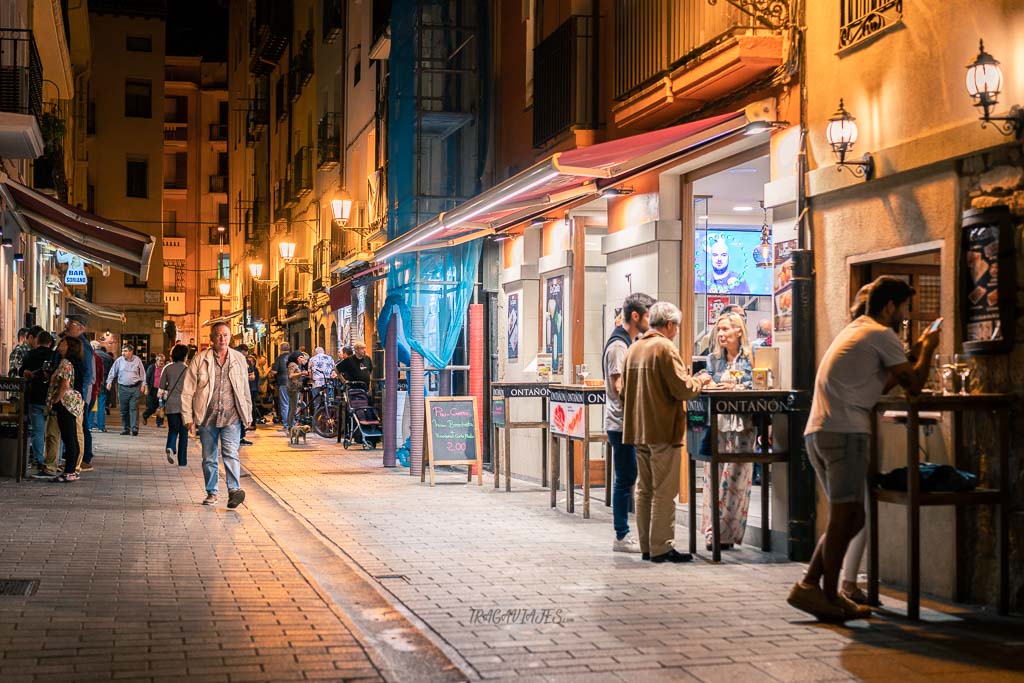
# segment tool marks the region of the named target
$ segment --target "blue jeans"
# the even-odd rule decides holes
[[[93,404],[91,401],[86,403],[84,407],[82,420],[83,434],[83,463],[90,463],[94,455],[92,448],[92,440],[90,428],[91,414]]]
[[[290,417],[289,412],[289,393],[286,385],[284,386],[279,386],[279,408],[282,425],[286,427],[291,426],[287,423]]]
[[[218,457],[224,460],[225,476],[229,493],[240,488],[240,462],[238,458],[238,452],[241,430],[241,424],[239,420],[224,427],[204,426],[199,429],[199,435],[202,446],[202,464],[207,493],[214,494],[218,493],[219,468]]]
[[[169,449],[177,455],[177,461],[179,466],[187,466],[188,431],[185,427],[181,413],[170,413],[166,415],[168,423],[168,434],[165,448]]]
[[[31,403],[29,406],[29,414],[32,433],[31,438],[31,445],[33,462],[41,466],[44,462],[44,443],[46,419],[46,404],[41,404]]]
[[[628,521],[630,503],[638,472],[637,467],[636,452],[633,445],[623,445],[622,440],[622,431],[608,431],[607,436],[612,448],[612,452],[614,471],[614,481],[612,491],[612,503],[614,527],[617,539],[623,539],[630,531]]]
[[[94,420],[94,426],[101,431],[105,431],[106,427],[106,407],[108,395],[104,386],[101,390],[96,402],[97,406],[96,416]]]

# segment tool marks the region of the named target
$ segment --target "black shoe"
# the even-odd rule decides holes
[[[241,439],[240,441],[240,445],[254,445],[252,444],[254,443],[249,440],[245,439]]]
[[[229,501],[227,506],[230,510],[236,508],[245,500],[245,492],[241,489],[237,489],[229,492]]]
[[[732,550],[735,544],[729,543],[720,543],[719,546],[720,550]],[[709,552],[713,551],[713,545],[710,543],[706,543],[706,550]]]
[[[668,552],[661,555],[649,558],[652,563],[662,563],[666,562],[673,563],[681,563],[690,562],[692,559],[692,555],[688,553],[681,553],[671,548]]]
[[[646,561],[649,560],[650,560],[650,553],[646,552],[642,553],[642,560]]]
[[[120,435],[129,435],[132,433],[128,430],[122,430],[124,431],[120,432]]]
[[[139,431],[136,429],[137,430],[132,430],[131,435],[133,436],[137,436],[139,435]]]

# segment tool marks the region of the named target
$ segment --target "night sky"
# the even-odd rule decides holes
[[[175,0],[169,2],[166,28],[167,54],[178,56],[201,56],[207,61],[227,61],[227,0]]]

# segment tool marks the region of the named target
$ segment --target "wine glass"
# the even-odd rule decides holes
[[[953,359],[951,356],[942,354],[935,354],[935,365],[938,370],[939,376],[941,380],[941,394],[947,396],[954,394],[953,379],[954,372],[953,365]]]
[[[959,377],[960,381],[959,395],[969,395],[969,380],[972,369],[969,356],[961,354],[954,354],[953,366]]]
[[[734,361],[727,366],[727,372],[733,384],[735,389],[739,389],[743,388],[742,381],[745,373],[743,369]]]
[[[587,364],[583,363],[578,366],[578,374],[581,380],[581,383],[585,384],[590,372]]]

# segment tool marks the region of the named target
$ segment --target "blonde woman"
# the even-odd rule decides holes
[[[716,321],[713,336],[713,344],[708,367],[716,386],[723,388],[750,388],[752,383],[752,356],[744,319],[736,313],[724,313]],[[743,542],[751,491],[753,467],[752,463],[721,463],[719,484],[720,547],[725,550]],[[755,451],[755,431],[749,419],[738,415],[719,415],[718,420],[718,449],[720,453],[735,452],[749,453]],[[702,518],[707,550],[711,550],[712,538],[711,498],[710,493],[711,463],[704,464],[702,507]]]

